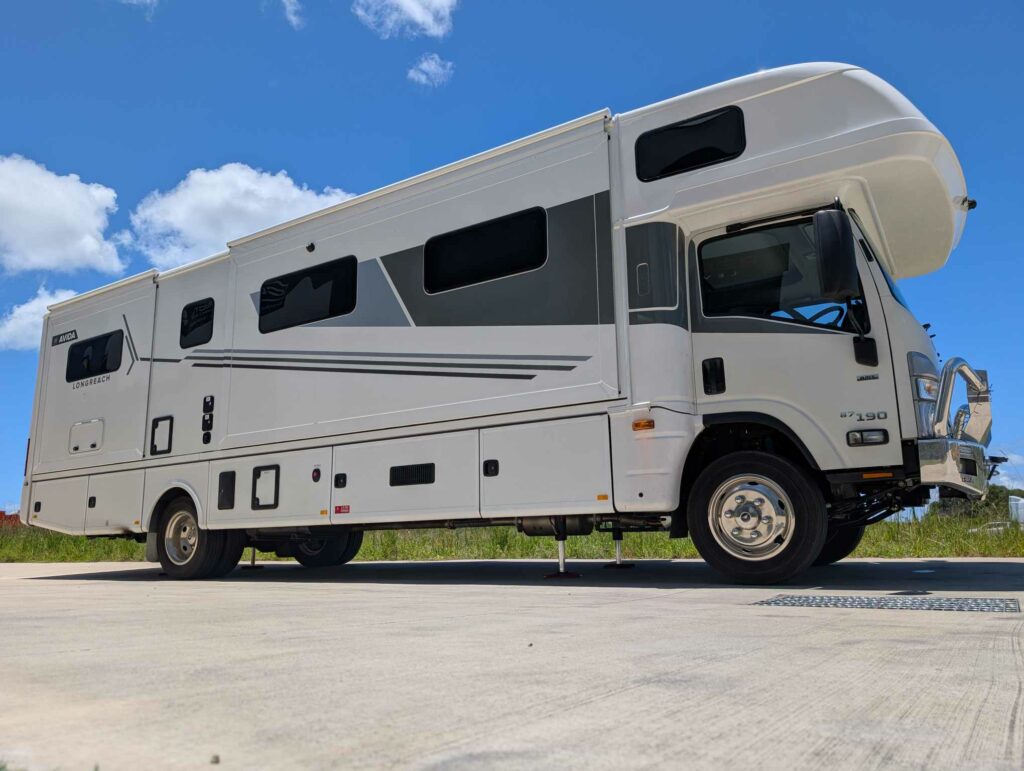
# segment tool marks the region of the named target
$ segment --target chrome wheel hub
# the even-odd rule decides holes
[[[757,475],[731,477],[717,488],[710,500],[708,515],[711,531],[717,543],[732,556],[749,561],[768,560],[784,550],[792,538],[794,526],[792,504],[783,490],[773,481]]]
[[[170,518],[164,532],[164,546],[168,558],[173,564],[181,566],[188,564],[194,556],[198,543],[199,531],[195,517],[190,511],[178,511]]]

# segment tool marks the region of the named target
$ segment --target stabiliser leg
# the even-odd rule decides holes
[[[575,579],[581,577],[579,573],[566,570],[565,543],[567,539],[565,521],[564,517],[555,517],[553,521],[555,529],[555,535],[558,551],[558,569],[556,573],[549,574],[544,577],[547,579]]]
[[[251,555],[250,564],[241,566],[243,570],[255,570],[262,569],[264,565],[256,565],[256,547],[252,545],[251,551]]]
[[[615,550],[615,561],[603,566],[607,569],[627,569],[635,567],[635,563],[626,563],[622,561],[622,549],[623,531],[616,527],[612,532]]]

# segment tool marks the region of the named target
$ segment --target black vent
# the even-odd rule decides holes
[[[390,467],[390,486],[403,486],[433,484],[435,480],[435,463],[399,466]]]
[[[234,508],[235,502],[236,471],[226,471],[219,474],[218,483],[218,510],[230,510]]]

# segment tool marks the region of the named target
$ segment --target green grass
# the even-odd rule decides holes
[[[991,521],[992,517],[950,517],[928,516],[917,522],[885,522],[868,528],[864,540],[853,556],[883,558],[916,557],[1024,557],[1024,527],[1001,533],[972,533],[968,532]],[[358,559],[367,560],[532,559],[553,559],[557,552],[552,538],[529,538],[507,527],[452,530],[380,531],[368,533]],[[4,527],[0,529],[0,562],[138,561],[143,559],[144,547],[131,541],[66,536],[34,528]],[[625,535],[624,552],[628,558],[694,558],[698,556],[689,539],[670,539],[660,532]],[[612,555],[613,544],[609,534],[595,534],[588,537],[569,538],[567,550],[569,557],[606,559]],[[273,558],[272,554],[260,554],[261,559]]]

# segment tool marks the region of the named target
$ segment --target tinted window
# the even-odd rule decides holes
[[[752,316],[853,331],[847,307],[823,298],[821,274],[812,220],[804,220],[745,232],[710,240],[701,245],[699,256],[700,279],[703,311],[706,316]],[[851,303],[861,325],[866,329],[867,321],[863,300],[861,295]]]
[[[182,310],[179,343],[180,347],[184,349],[207,343],[212,339],[215,302],[211,297],[185,305]]]
[[[678,227],[670,223],[647,223],[628,228],[626,232],[627,254],[627,265],[629,273],[629,306],[631,310],[650,308],[673,308],[678,305],[677,254]]]
[[[539,268],[547,260],[547,217],[543,208],[534,208],[432,238],[426,242],[424,253],[424,290],[431,294],[492,280]]]
[[[80,341],[69,347],[66,371],[66,382],[72,382],[117,371],[121,365],[124,334],[121,329],[106,334]]]
[[[354,310],[356,303],[356,289],[357,259],[352,255],[268,280],[263,283],[260,293],[259,326],[260,333],[268,333],[350,313]]]
[[[641,181],[648,182],[728,160],[739,156],[745,148],[745,135],[743,115],[739,108],[732,106],[647,132],[640,136],[635,145],[635,159],[637,176]]]

